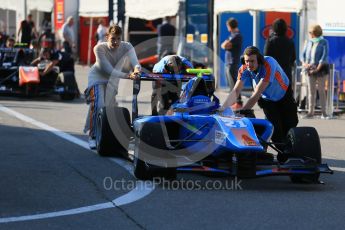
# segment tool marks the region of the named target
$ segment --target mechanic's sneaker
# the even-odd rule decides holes
[[[300,118],[305,119],[312,119],[315,117],[313,116],[315,115],[311,114],[308,113]]]
[[[96,149],[96,140],[93,138],[89,137],[88,144],[89,144],[89,148],[92,149]]]
[[[326,116],[322,115],[321,114],[321,119],[326,120],[332,119],[329,117],[331,116],[324,115]]]
[[[236,103],[231,106],[232,110],[238,110],[242,109],[243,105],[242,107],[242,103]]]

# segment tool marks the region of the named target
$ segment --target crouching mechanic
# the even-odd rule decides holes
[[[74,73],[74,62],[72,58],[67,54],[63,52],[48,48],[42,48],[40,52],[39,57],[35,59],[31,62],[31,65],[36,65],[43,61],[45,61],[49,62],[49,63],[41,74],[41,76],[43,76],[47,74],[52,70],[54,66],[58,66],[60,68],[60,72],[70,71]]]
[[[268,120],[274,125],[274,130],[272,138],[273,142],[279,143],[283,143],[290,128],[296,127],[298,123],[297,105],[293,96],[293,92],[291,87],[291,83],[286,75],[276,60],[268,55],[264,57],[256,47],[250,46],[245,49],[244,54],[244,63],[240,68],[238,72],[238,77],[234,88],[230,93],[223,105],[223,108],[228,107],[234,104],[243,87],[245,80],[249,78],[253,83],[254,92],[242,109],[251,109],[258,101],[258,104],[263,110],[267,120]],[[282,149],[283,145],[276,144],[276,147]]]
[[[156,114],[164,115],[169,110],[170,106],[178,100],[181,90],[181,81],[162,81],[157,81],[153,82],[153,92],[151,98],[151,103],[152,115],[158,115]],[[181,56],[175,55],[168,55],[163,57],[159,62],[154,65],[153,69],[153,73],[160,73],[181,74],[185,74],[187,68],[193,68],[193,64],[187,59]],[[156,110],[159,105],[159,111]]]
[[[126,78],[135,79],[139,77],[140,67],[134,48],[130,43],[122,41],[121,42],[122,30],[118,25],[113,25],[108,28],[106,36],[107,41],[97,44],[94,49],[96,60],[95,64],[91,68],[88,75],[88,87],[85,91],[85,96],[89,105],[89,109],[84,130],[85,134],[89,130],[89,147],[92,149],[96,148],[95,134],[96,126],[96,119],[98,111],[105,106],[105,98],[107,87],[111,87],[113,96],[117,96],[118,86],[120,78]],[[132,73],[123,72],[128,63],[126,62],[129,61],[129,63],[134,70]]]
[[[41,71],[40,72],[41,81],[43,82],[48,81],[46,82],[52,81],[51,84],[54,84],[55,80],[53,79],[58,76],[52,76],[51,80],[49,77],[45,77],[43,76],[49,75],[55,66],[58,66],[61,73],[68,72],[74,73],[69,76],[71,77],[69,81],[71,85],[70,86],[74,88],[76,93],[77,98],[80,94],[79,90],[78,85],[75,78],[74,71],[75,73],[74,65],[74,61],[72,57],[68,54],[67,53],[48,48],[42,48],[40,52],[39,57],[35,59],[31,62],[31,65],[37,65],[40,63],[46,63],[45,68]],[[58,74],[57,72],[56,75]]]
[[[40,76],[44,76],[50,73],[53,68],[58,65],[59,61],[62,59],[62,55],[60,53],[56,52],[53,52],[55,51],[48,48],[42,48],[40,52],[39,57],[35,59],[30,64],[35,66],[42,62],[47,62],[47,64],[44,69],[44,70],[40,72]]]

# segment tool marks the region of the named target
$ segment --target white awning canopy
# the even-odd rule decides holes
[[[126,0],[125,3],[126,15],[127,17],[138,18],[148,20],[153,20],[159,18],[161,18],[167,16],[174,16],[177,14],[179,7],[179,0],[163,0],[165,1],[159,0]]]
[[[79,0],[79,16],[90,17],[103,17],[108,16],[108,11],[109,1],[107,0]]]
[[[27,0],[27,9],[29,13],[32,10],[34,10],[46,12],[51,12],[53,9],[53,0],[43,0],[45,1],[39,0]],[[15,11],[22,8],[24,9],[24,4],[26,3],[22,0],[1,0],[0,8],[6,10],[6,9]]]
[[[1,3],[0,8],[6,10],[16,10],[17,7],[18,9],[18,4],[20,4],[20,1],[18,0],[11,0],[13,1],[7,0],[2,0]]]
[[[303,0],[239,0],[214,0],[214,10],[215,14],[222,12],[239,12],[252,10],[265,11],[289,12],[300,12],[303,8]]]
[[[41,1],[43,0],[27,0],[27,7],[29,11],[34,10],[46,12],[51,12],[53,9],[53,0],[47,0]]]

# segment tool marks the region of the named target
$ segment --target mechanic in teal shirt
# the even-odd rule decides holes
[[[276,60],[272,57],[268,56],[264,56],[260,53],[259,49],[253,46],[249,46],[245,50],[243,55],[244,61],[243,65],[239,68],[237,80],[234,88],[230,93],[223,105],[223,108],[228,107],[235,103],[239,94],[243,88],[245,80],[249,78],[253,83],[254,92],[243,107],[243,110],[250,109],[258,102],[258,104],[263,110],[267,119],[274,125],[274,132],[272,138],[273,142],[279,143],[283,143],[290,128],[296,127],[298,123],[297,106],[295,99],[294,99],[290,81]],[[280,148],[284,146],[276,144],[276,147]]]
[[[172,104],[176,102],[179,98],[180,93],[181,89],[181,81],[153,81],[153,90],[151,98],[151,103],[152,115],[158,115],[158,114],[162,115],[166,114]],[[178,55],[168,55],[164,57],[158,62],[154,65],[152,73],[158,73],[181,74],[185,74],[187,68],[193,68],[193,64],[186,58]],[[158,105],[159,107],[158,112],[157,109]]]

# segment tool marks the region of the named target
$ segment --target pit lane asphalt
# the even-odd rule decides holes
[[[175,186],[157,185],[155,191],[143,199],[125,206],[76,215],[31,221],[0,224],[0,229],[156,229],[260,229],[273,228],[290,229],[323,228],[343,229],[344,223],[345,187],[344,183],[345,175],[343,171],[335,171],[334,175],[321,176],[326,185],[294,185],[285,177],[275,177],[246,180],[240,183],[242,190],[220,189],[190,189],[182,188],[181,183]],[[0,144],[1,148],[0,161],[0,216],[5,217],[57,211],[106,202],[129,191],[111,189],[110,191],[104,189],[103,180],[106,176],[116,180],[135,181],[127,171],[108,160],[24,122],[0,112]],[[87,140],[82,131],[87,107],[81,99],[71,102],[62,102],[56,97],[42,98],[29,100],[18,98],[8,98],[0,97],[0,104],[82,139]],[[300,120],[299,126],[315,126],[319,133],[325,162],[341,170],[345,168],[345,117],[340,117],[333,120]],[[210,181],[218,181],[223,184],[232,179],[211,177],[189,174],[179,174],[178,181],[187,181],[192,188],[194,182],[206,183]],[[81,90],[86,84],[86,67],[77,67],[77,77]],[[146,95],[141,106],[147,110],[149,97]],[[122,89],[129,92],[128,85],[123,85]],[[256,108],[256,116],[262,116],[261,112]],[[226,93],[216,92],[223,99]],[[124,102],[129,102],[128,98],[124,97]]]

